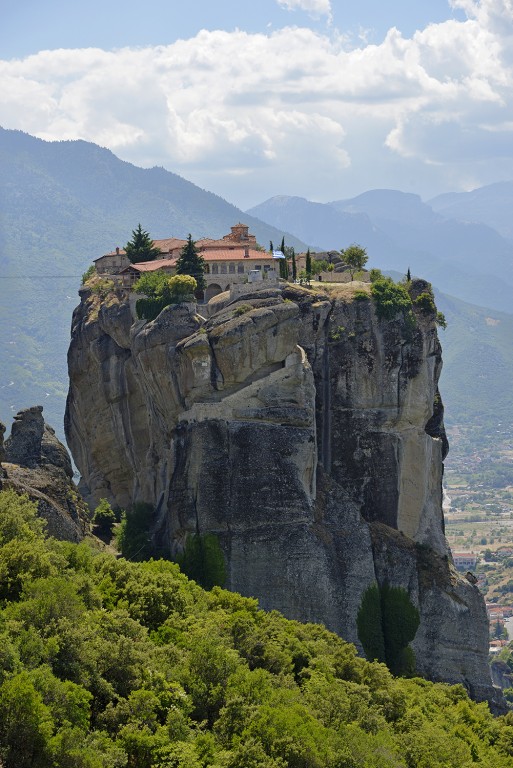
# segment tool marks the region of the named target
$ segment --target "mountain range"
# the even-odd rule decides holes
[[[364,245],[369,256],[369,264],[378,268],[396,270],[404,275],[409,267],[412,273],[427,278],[441,290],[465,301],[507,312],[512,310],[513,272],[513,250],[508,213],[509,201],[513,199],[513,182],[483,188],[473,193],[442,197],[425,204],[418,195],[394,190],[372,190],[354,198],[327,203],[316,203],[297,197],[276,196],[247,211],[278,228],[289,230],[310,243],[315,243],[323,249],[342,249],[354,242]]]
[[[445,365],[441,388],[450,420],[478,419],[484,410],[506,419],[511,411],[511,381],[513,373],[513,322],[511,297],[513,288],[513,241],[507,212],[513,196],[513,183],[496,184],[468,193],[443,195],[425,204],[419,196],[392,190],[373,190],[348,200],[322,204],[295,197],[275,197],[245,213],[215,195],[162,168],[142,169],[120,160],[112,152],[83,141],[46,142],[20,132],[0,129],[0,352],[2,363],[0,378],[0,419],[8,424],[18,409],[41,402],[46,419],[62,437],[62,420],[68,381],[66,359],[72,310],[78,302],[77,292],[82,273],[96,257],[126,242],[139,222],[153,237],[222,236],[238,221],[245,221],[262,245],[282,240],[296,248],[340,249],[355,241],[367,247],[370,266],[415,273],[431,280],[439,290],[438,301],[450,324],[442,336]]]

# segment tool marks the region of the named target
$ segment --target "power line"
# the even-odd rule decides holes
[[[21,275],[18,276],[14,275],[0,275],[0,279],[19,279],[23,280],[46,279],[81,279],[83,275],[31,275],[33,276]]]

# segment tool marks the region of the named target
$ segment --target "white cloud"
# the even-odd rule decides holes
[[[331,18],[331,4],[330,0],[277,0],[279,6],[286,8],[288,10],[295,10],[299,9],[307,12],[317,17],[325,15]]]
[[[245,206],[276,193],[295,194],[321,199],[334,199],[374,186],[412,188],[432,195],[449,183],[455,187],[472,177],[482,183],[513,176],[513,7],[507,0],[454,0],[453,4],[466,11],[467,19],[430,25],[407,39],[392,28],[381,44],[350,49],[341,34],[322,35],[305,28],[286,28],[266,35],[241,32],[201,31],[196,37],[169,45],[107,52],[96,49],[48,51],[20,60],[0,61],[0,125],[18,128],[47,139],[82,138],[112,148],[120,157],[142,165],[163,165]]]

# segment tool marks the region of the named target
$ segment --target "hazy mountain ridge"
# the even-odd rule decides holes
[[[421,201],[420,196],[395,190],[371,190],[354,198],[321,204],[294,197],[274,197],[248,211],[271,223],[296,231],[300,230],[307,241],[318,243],[323,249],[344,248],[352,242],[358,242],[367,249],[370,265],[384,269],[394,269],[404,274],[409,267],[414,273],[427,278],[442,290],[470,303],[493,307],[498,310],[507,311],[511,310],[511,292],[513,288],[513,243],[486,224],[446,218]]]

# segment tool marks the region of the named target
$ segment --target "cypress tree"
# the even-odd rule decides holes
[[[409,266],[408,268],[406,278],[407,282],[411,282],[411,274]]]
[[[312,271],[312,263],[310,251],[308,248],[306,256],[306,261],[305,270],[307,274],[308,278],[308,280],[310,280]]]
[[[139,222],[137,229],[132,231],[132,238],[125,246],[125,251],[131,263],[136,263],[154,260],[160,256],[160,250],[154,246],[154,243],[148,232],[144,231]]]
[[[297,278],[297,268],[295,256],[295,251],[293,247],[292,250],[292,277],[295,282]]]
[[[198,290],[204,290],[206,286],[204,275],[206,266],[206,263],[203,257],[198,251],[192,238],[191,234],[189,234],[187,242],[182,249],[180,256],[177,261],[176,268],[176,274],[189,275],[196,279]]]

